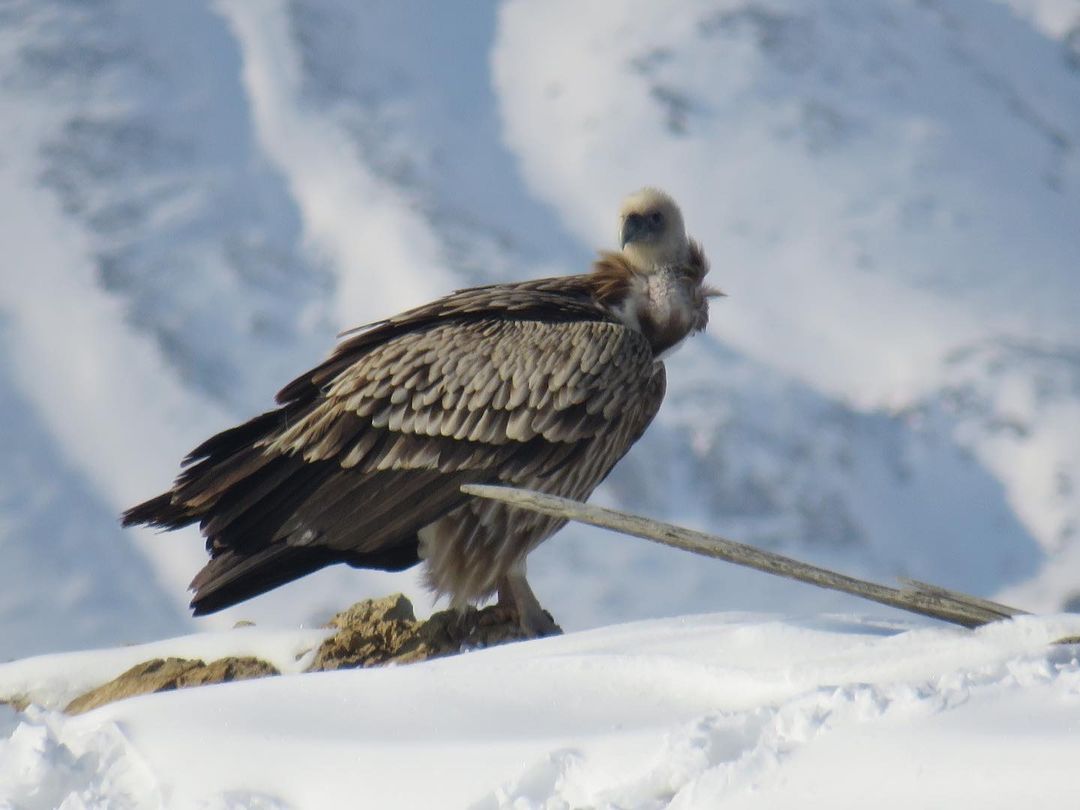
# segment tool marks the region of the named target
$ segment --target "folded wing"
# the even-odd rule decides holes
[[[199,522],[212,559],[193,581],[196,614],[221,609],[334,563],[396,571],[419,562],[419,530],[466,504],[459,487],[466,482],[522,481],[569,475],[600,451],[605,463],[588,465],[589,492],[649,424],[663,395],[663,373],[644,338],[606,315],[588,296],[581,276],[470,290],[379,324],[345,340],[325,363],[286,386],[278,396],[281,407],[210,439],[191,453],[172,490],[126,512],[125,524],[140,523],[170,528]]]

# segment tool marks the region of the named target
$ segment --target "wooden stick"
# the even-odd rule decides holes
[[[503,502],[512,506],[609,529],[761,571],[848,594],[910,612],[971,628],[1024,613],[1024,611],[965,594],[910,580],[902,590],[848,576],[730,540],[618,511],[590,505],[557,496],[512,487],[469,484],[461,488],[467,494]]]
[[[1031,615],[1029,612],[979,597],[961,592],[946,589],[939,586],[900,576],[897,580],[907,589],[945,596],[952,600],[965,602],[999,614],[1004,617],[1020,615]]]

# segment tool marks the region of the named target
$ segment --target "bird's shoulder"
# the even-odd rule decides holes
[[[597,295],[597,279],[591,273],[483,286],[459,290],[432,302],[392,317],[356,328],[342,334],[343,339],[324,362],[293,380],[278,392],[277,402],[284,404],[313,398],[329,383],[347,370],[371,365],[373,361],[387,362],[395,356],[394,349],[423,342],[430,344],[439,343],[445,353],[459,351],[479,335],[503,332],[507,338],[512,331],[522,332],[521,324],[540,324],[531,330],[533,343],[545,337],[555,341],[572,324],[622,325],[620,321]]]
[[[274,452],[304,455],[308,460],[342,455],[344,465],[376,463],[365,443],[362,454],[346,450],[355,425],[372,434],[407,437],[408,465],[430,451],[430,439],[446,439],[495,447],[538,441],[572,443],[595,438],[638,411],[654,413],[658,378],[662,397],[662,367],[655,361],[648,340],[591,302],[588,291],[567,278],[467,290],[379,325],[381,339],[373,340],[368,332],[349,338],[327,362],[299,378],[282,392],[291,416],[267,445]],[[543,307],[536,294],[568,297],[567,292],[580,296],[575,307]],[[377,463],[398,463],[406,454],[396,452]]]

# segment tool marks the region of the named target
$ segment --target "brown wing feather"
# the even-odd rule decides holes
[[[289,384],[278,395],[283,407],[210,439],[190,454],[173,490],[127,512],[125,521],[173,527],[199,521],[213,559],[195,580],[197,611],[216,610],[335,561],[374,567],[399,567],[417,560],[418,531],[468,502],[458,489],[466,481],[550,480],[592,453],[605,461],[591,466],[582,480],[589,492],[651,420],[659,400],[639,405],[655,388],[654,360],[643,336],[616,323],[591,299],[586,276],[467,290],[372,327],[345,340],[327,362]]]
[[[509,284],[491,285],[461,290],[429,304],[405,312],[391,318],[343,333],[344,340],[324,363],[294,380],[278,392],[277,401],[282,404],[308,399],[312,392],[348,368],[357,356],[371,347],[390,342],[399,335],[423,329],[447,320],[472,320],[482,317],[491,317],[554,322],[573,320],[611,320],[610,315],[593,299],[594,280],[590,274],[543,279]]]

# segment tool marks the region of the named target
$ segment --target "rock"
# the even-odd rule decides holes
[[[10,706],[15,712],[22,712],[29,706],[30,702],[25,696],[18,695],[7,697],[0,697],[0,706]]]
[[[176,658],[156,659],[138,664],[114,679],[74,699],[64,710],[67,714],[79,714],[117,700],[133,696],[201,685],[234,681],[280,674],[272,665],[252,657],[231,657],[215,660],[208,664],[200,660]]]
[[[322,643],[308,671],[322,671],[380,665],[404,655],[415,654],[425,657],[419,649],[418,629],[421,623],[417,621],[411,603],[401,593],[386,598],[362,601],[335,615],[328,623],[329,627],[336,628],[337,632]]]
[[[490,646],[523,638],[517,623],[496,605],[479,611],[471,608],[464,613],[448,610],[434,614],[426,621],[417,621],[411,602],[400,593],[386,598],[361,601],[335,615],[327,625],[337,631],[321,644],[308,671],[320,671],[410,663],[458,653],[470,649]],[[172,657],[154,659],[136,665],[116,678],[72,700],[64,710],[70,714],[79,714],[114,701],[134,696],[183,688],[280,674],[273,665],[253,657],[228,657],[205,663],[201,660]],[[17,696],[0,698],[20,712],[28,703]]]
[[[503,609],[495,605],[479,610],[469,607],[463,614],[451,609],[433,614],[418,630],[426,648],[436,651],[432,657],[458,653],[473,649],[493,646],[513,641],[524,640],[528,638],[522,631],[516,619],[508,617]]]
[[[434,614],[426,621],[417,621],[410,601],[400,593],[383,599],[362,601],[334,616],[328,624],[338,631],[322,643],[309,672],[375,666],[391,663],[410,663],[457,653],[470,648],[489,646],[523,638],[516,621],[511,621],[495,606],[480,611],[470,608],[463,614],[450,610]]]

